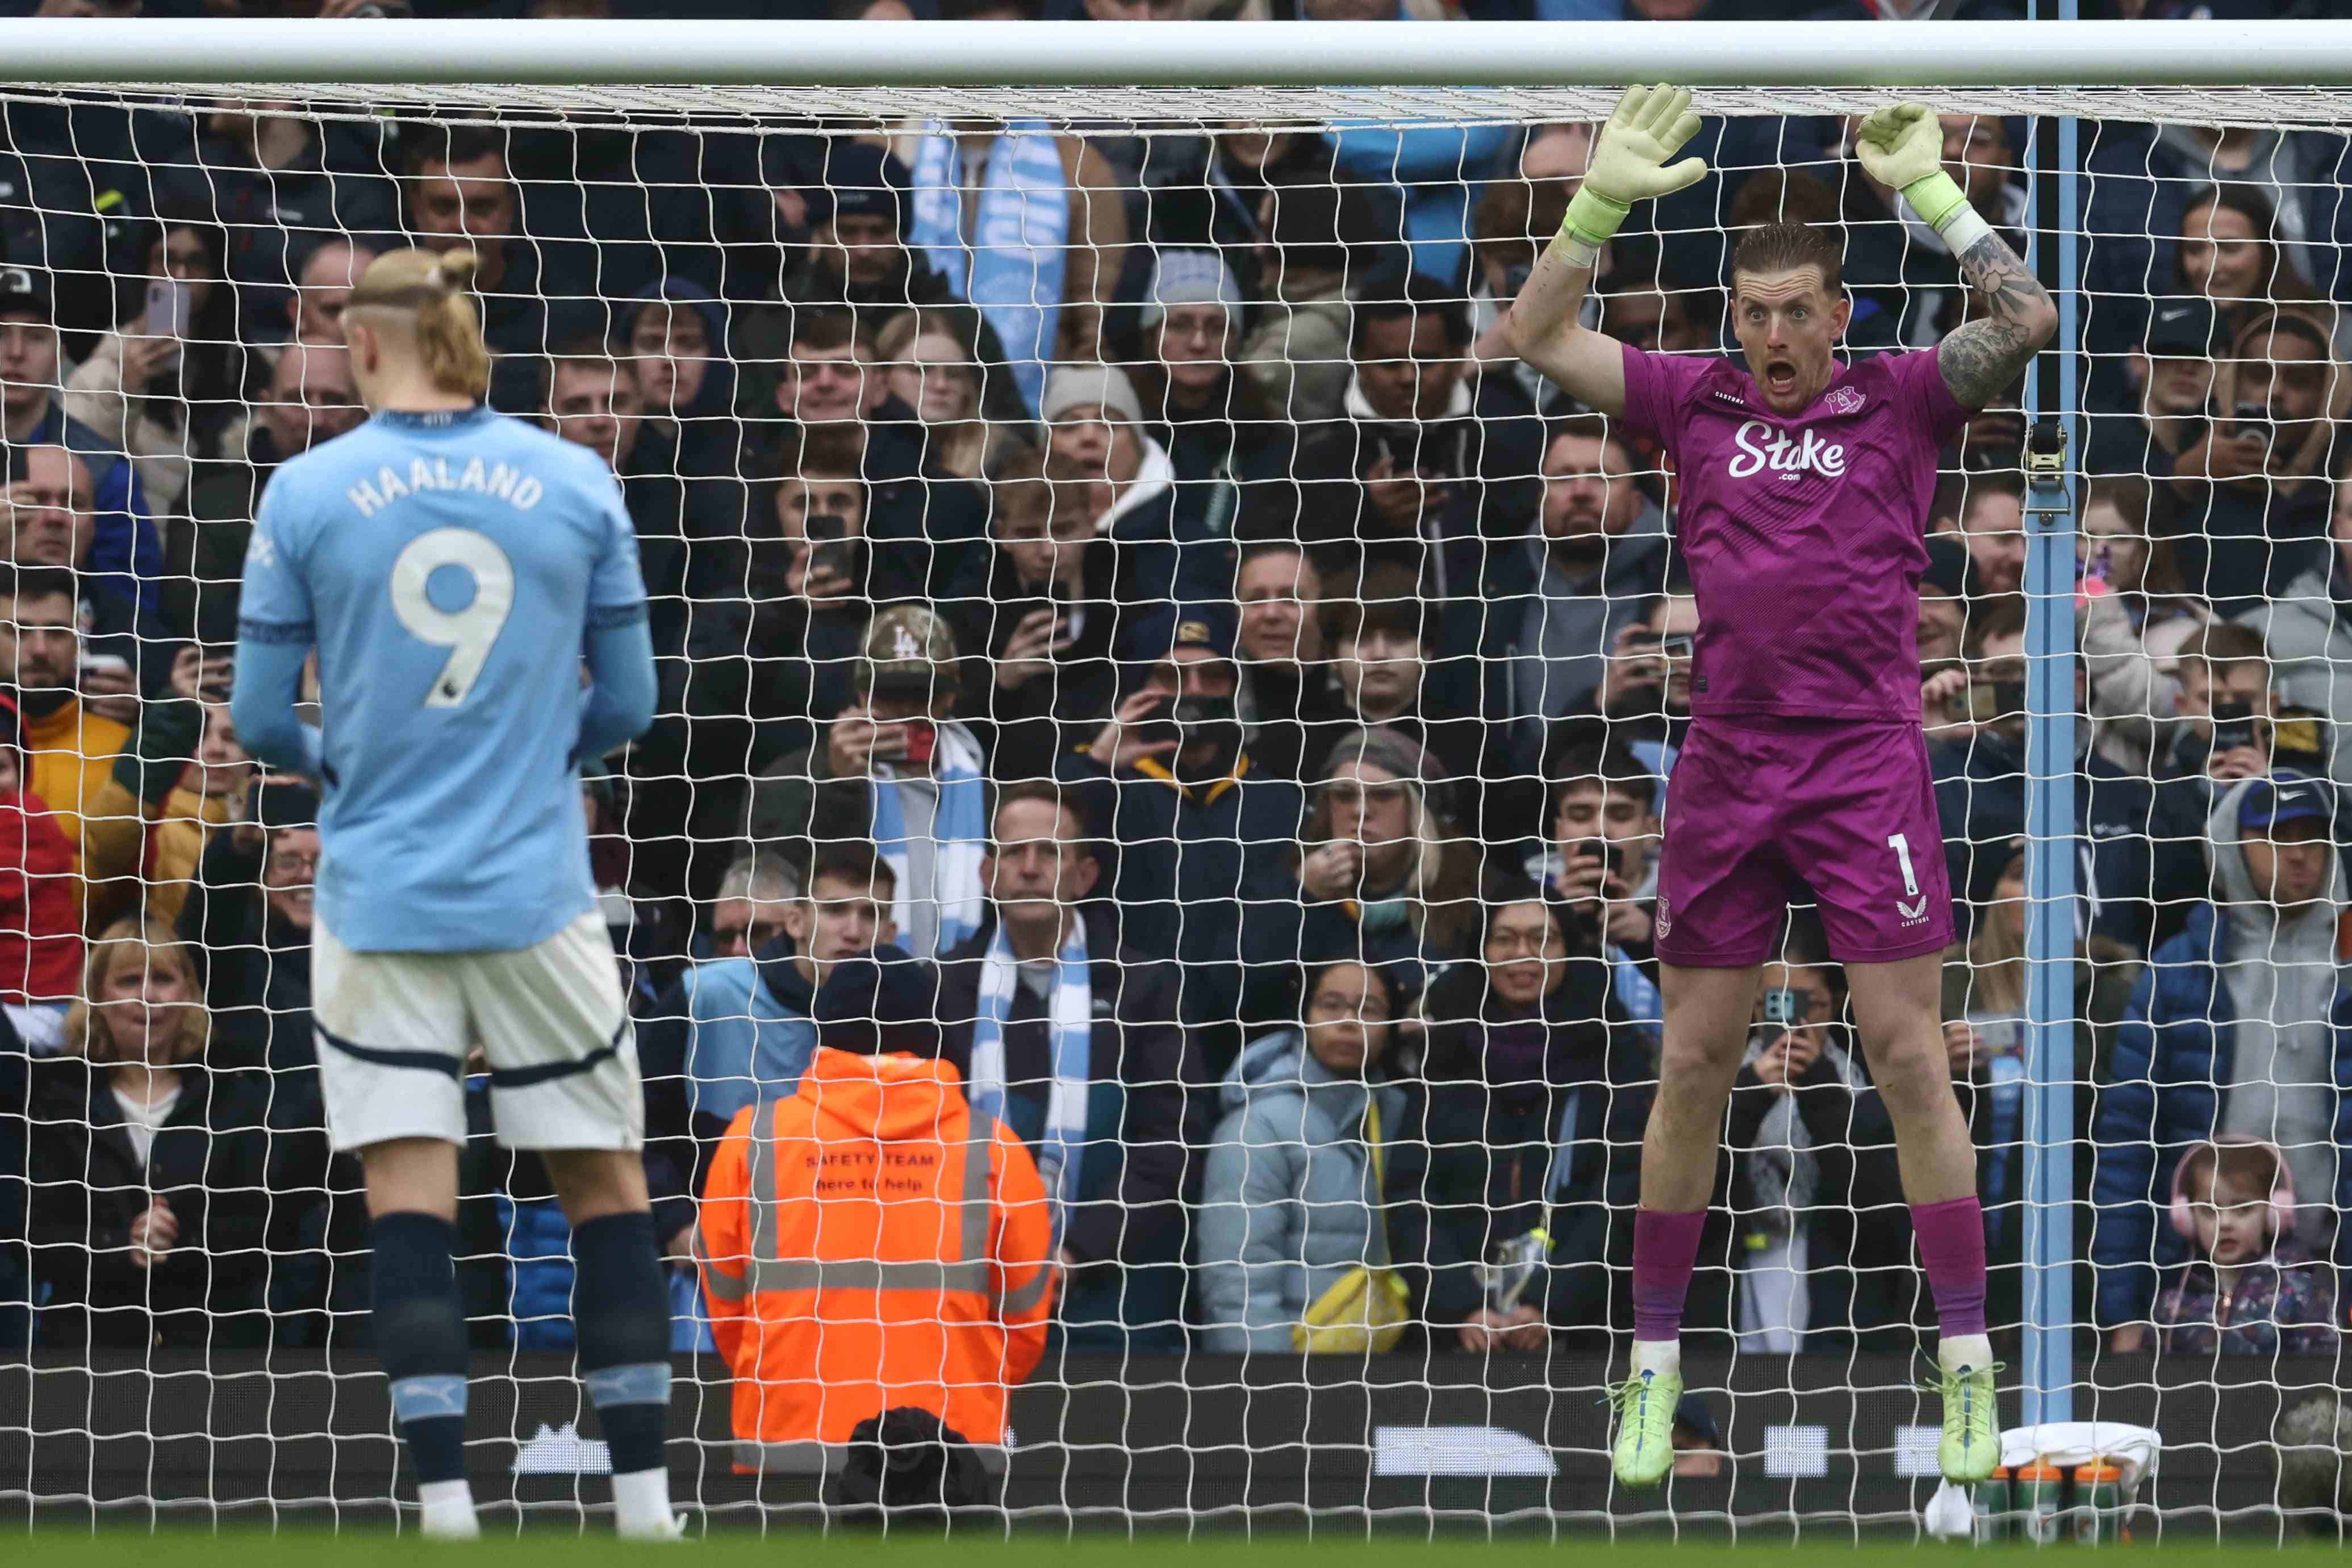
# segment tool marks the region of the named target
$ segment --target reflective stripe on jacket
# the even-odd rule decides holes
[[[739,1469],[817,1470],[860,1422],[891,1406],[920,1405],[977,1446],[1003,1444],[1007,1390],[1033,1371],[1045,1348],[1055,1273],[1045,1192],[1027,1148],[995,1119],[972,1114],[953,1065],[907,1055],[865,1056],[819,1048],[793,1097],[748,1106],[732,1120],[709,1176],[696,1244],[717,1345],[734,1371],[733,1420]]]

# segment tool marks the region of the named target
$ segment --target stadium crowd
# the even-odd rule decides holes
[[[1634,1189],[1660,1026],[1654,872],[1697,634],[1665,459],[1519,365],[1496,325],[1562,214],[1593,142],[1589,125],[645,127],[302,115],[290,103],[160,107],[12,99],[0,150],[0,1343],[37,1348],[357,1344],[367,1333],[365,1218],[354,1161],[328,1148],[309,1008],[318,781],[260,772],[241,751],[225,702],[247,538],[277,468],[362,421],[339,317],[358,272],[389,246],[473,247],[500,411],[536,420],[609,463],[636,528],[663,687],[654,730],[585,778],[594,862],[646,1076],[646,1169],[674,1278],[679,1349],[710,1345],[694,1261],[698,1206],[733,1114],[793,1092],[820,1043],[893,1019],[1058,1167],[1058,1337],[1075,1348],[1292,1352],[1306,1312],[1360,1267],[1391,1270],[1410,1301],[1400,1352],[1525,1352],[1624,1331]],[[2310,1347],[2335,1333],[2336,1215],[2352,1197],[2352,992],[2337,786],[2352,781],[2352,317],[2342,136],[2105,122],[2087,152],[2076,784],[2077,1255],[2106,1343],[2193,1352]],[[2016,1324],[2024,1225],[2025,491],[2015,405],[1979,416],[1947,455],[1920,606],[1921,696],[1962,932],[1946,971],[1949,1063],[1979,1143],[2000,1324]],[[1801,910],[1765,976],[1688,1322],[1757,1352],[1908,1344],[1924,1316],[1887,1118],[1849,1033],[1841,969]],[[1794,215],[1843,235],[1853,354],[1929,347],[1973,308],[1949,255],[1850,158],[1841,120],[1709,120],[1706,181],[1640,213],[1607,253],[1590,324],[1645,350],[1722,352],[1727,247],[1745,225]],[[462,1278],[480,1344],[571,1344],[567,1232],[542,1169],[480,1137],[465,1153]],[[2021,224],[2023,124],[1947,116],[1945,157],[1981,213]],[[1685,16],[1693,0],[1534,0],[1471,15]],[[1298,0],[1301,15],[1372,20],[1439,7]],[[1997,6],[1846,2],[1837,15],[1994,14]],[[1192,15],[1161,0],[1083,0],[1091,17]],[[1028,0],[941,0],[924,14],[1017,17]],[[138,0],[43,0],[41,15],[139,12]],[[2128,16],[2282,9],[2123,0]],[[835,15],[907,16],[912,0],[859,0]],[[420,467],[381,491],[452,483]]]

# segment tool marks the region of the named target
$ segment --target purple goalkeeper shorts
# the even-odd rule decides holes
[[[1787,906],[1811,894],[1817,901],[1832,956],[1843,963],[1895,961],[1940,950],[1954,942],[1950,894],[1933,783],[1920,726],[1894,723],[1772,719],[1745,721],[1717,717],[1695,720],[1673,767],[1667,797],[1655,924],[1655,955],[1665,964],[1709,967],[1748,967],[1777,956]]]

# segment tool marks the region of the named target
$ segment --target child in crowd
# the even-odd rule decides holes
[[[2225,1134],[2217,1141],[2192,1145],[2175,1169],[2169,1222],[2197,1253],[2179,1279],[2162,1292],[2155,1309],[2162,1349],[2185,1354],[2304,1353],[2334,1349],[2335,1290],[2327,1268],[2298,1254],[2292,1240],[2295,1197],[2289,1170],[2278,1148],[2267,1142]]]
[[[47,803],[28,788],[22,753],[18,709],[14,702],[0,696],[0,1003],[22,1041],[36,1055],[54,1054],[62,1047],[66,1010],[79,984],[83,949],[75,895],[75,852]]]

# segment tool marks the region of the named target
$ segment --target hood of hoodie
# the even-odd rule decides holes
[[[1110,534],[1123,518],[1139,512],[1169,495],[1176,480],[1173,465],[1165,448],[1139,429],[1136,433],[1143,450],[1138,475],[1097,524],[1098,534]]]
[[[1260,1036],[1244,1046],[1219,1088],[1221,1113],[1243,1109],[1254,1096],[1287,1092],[1304,1095],[1312,1106],[1341,1127],[1353,1128],[1362,1121],[1367,1092],[1365,1079],[1339,1077],[1307,1051],[1303,1030],[1286,1027]],[[1393,1126],[1397,1095],[1385,1084],[1381,1088],[1382,1112]]]
[[[1412,423],[1433,424],[1443,421],[1462,420],[1473,416],[1475,401],[1470,378],[1466,375],[1457,381],[1446,409],[1440,414],[1426,420],[1397,420],[1382,414],[1374,409],[1361,389],[1360,374],[1350,378],[1343,402],[1343,413],[1349,419],[1363,423],[1391,425]]]
[[[970,1115],[961,1075],[950,1062],[894,1052],[869,1056],[821,1047],[813,1055],[798,1092],[814,1104],[813,1135],[820,1141],[863,1139],[882,1143],[958,1144],[964,1140]]]
[[[687,419],[711,418],[732,413],[736,396],[736,371],[732,350],[729,307],[688,281],[669,277],[639,292],[624,325],[624,334],[633,331],[636,315],[656,300],[691,307],[703,318],[712,353],[699,393],[679,415]]]
[[[782,937],[768,946],[753,957],[761,982],[779,1004],[801,1018],[813,1017],[814,984],[801,970],[790,937]]]
[[[2244,796],[2259,779],[2241,779],[2217,796],[2207,819],[2208,849],[2213,872],[2222,954],[2310,948],[2302,957],[2335,952],[2338,910],[2348,902],[2347,873],[2340,856],[2331,857],[2329,890],[2321,900],[2281,918],[2281,913],[2255,890],[2239,840],[2238,814]]]

